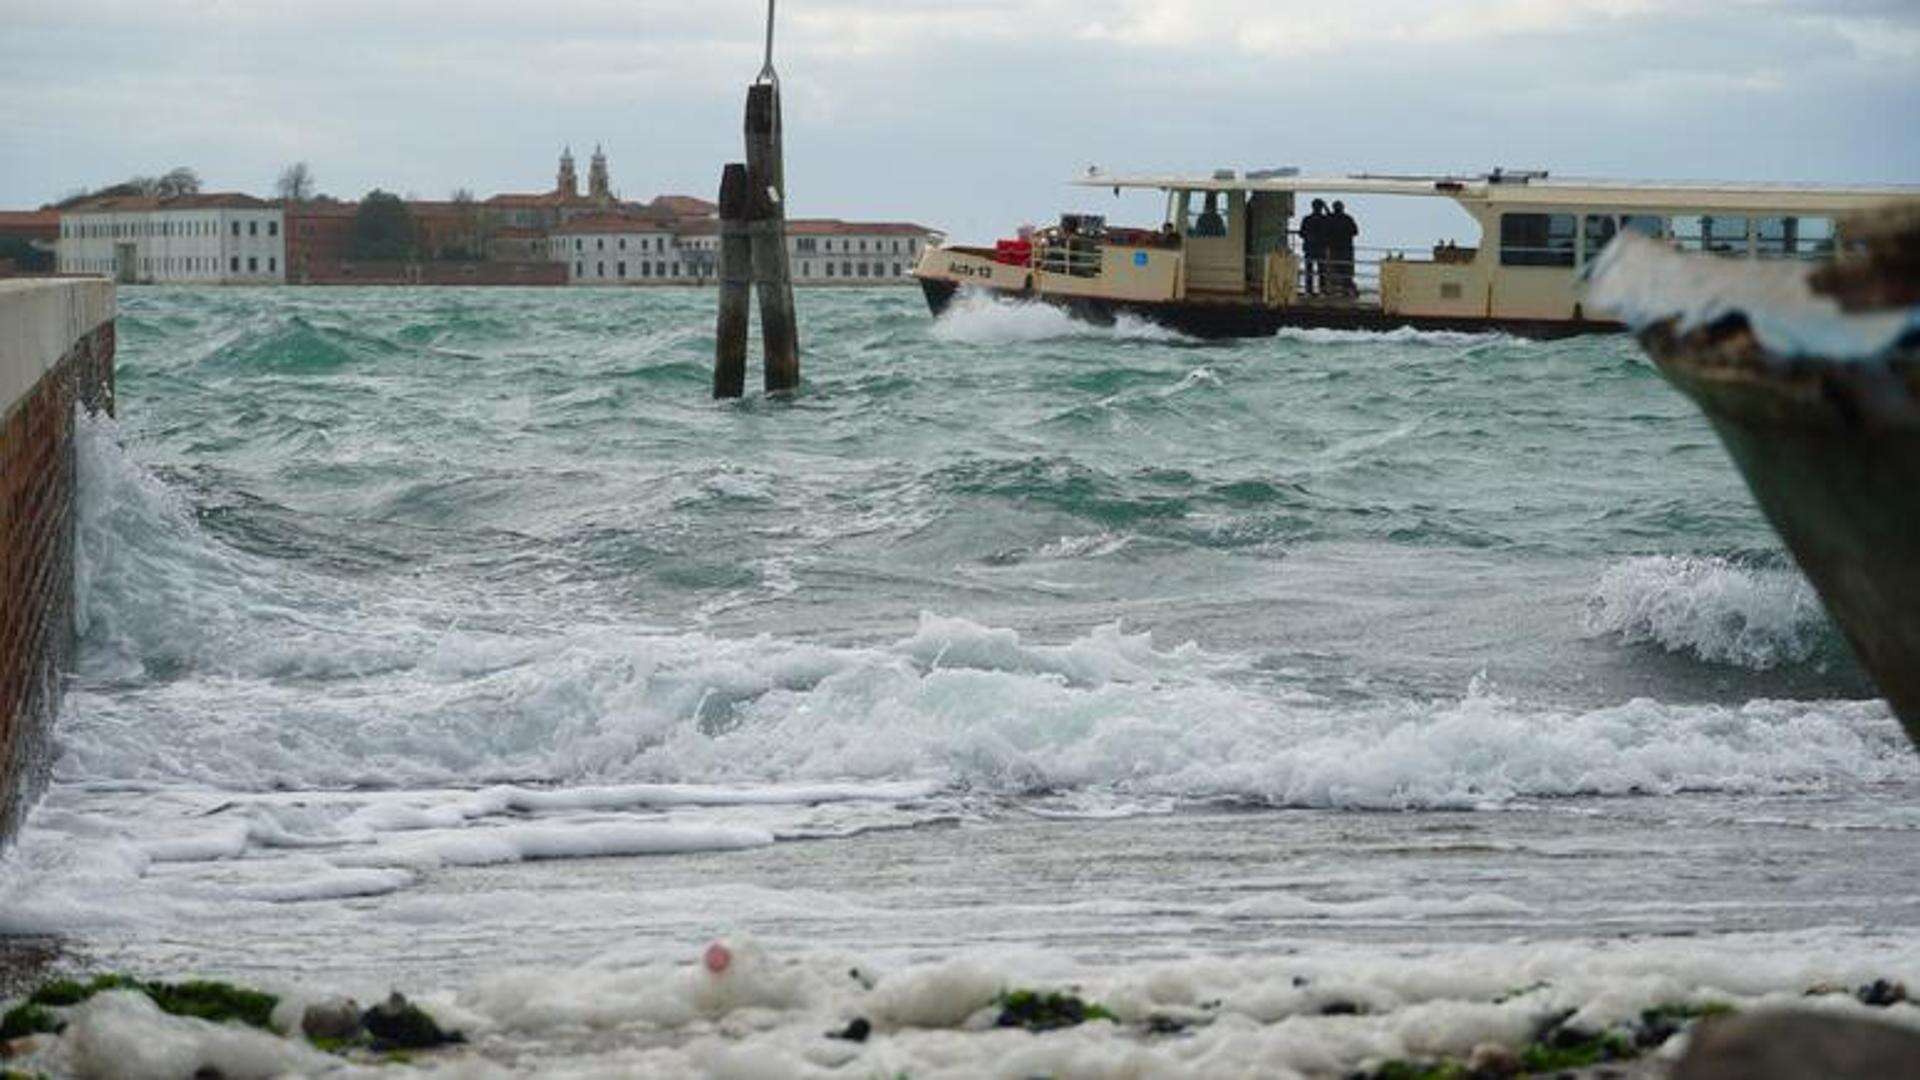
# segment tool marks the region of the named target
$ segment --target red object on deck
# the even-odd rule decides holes
[[[1016,239],[996,241],[994,261],[1001,264],[1015,266],[1026,266],[1030,264],[1032,253],[1032,244],[1029,240]]]

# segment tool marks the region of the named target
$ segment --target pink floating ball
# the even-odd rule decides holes
[[[732,952],[722,942],[714,942],[708,946],[703,955],[703,963],[707,970],[714,975],[719,975],[727,971],[733,960]]]

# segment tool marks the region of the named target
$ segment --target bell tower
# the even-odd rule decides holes
[[[557,182],[557,190],[560,195],[569,198],[577,198],[579,193],[578,180],[574,157],[569,146],[564,149],[560,161]]]
[[[594,200],[603,204],[611,202],[610,178],[607,160],[602,149],[597,143],[590,163],[589,182],[589,196]]]

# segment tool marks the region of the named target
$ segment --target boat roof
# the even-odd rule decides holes
[[[1651,208],[1698,207],[1704,209],[1752,208],[1790,210],[1821,209],[1840,211],[1860,209],[1898,200],[1920,199],[1920,185],[1858,185],[1750,182],[1625,180],[1582,178],[1556,178],[1541,172],[1500,171],[1475,176],[1383,174],[1305,175],[1289,170],[1241,173],[1223,170],[1210,175],[1089,173],[1072,181],[1078,186],[1099,188],[1202,191],[1226,191],[1442,197],[1459,201],[1532,206]]]

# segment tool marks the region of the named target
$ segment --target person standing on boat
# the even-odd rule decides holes
[[[1319,295],[1327,286],[1325,261],[1327,254],[1328,228],[1329,217],[1324,199],[1313,199],[1312,212],[1302,219],[1299,229],[1305,270],[1304,291],[1307,296]]]
[[[1335,291],[1350,297],[1359,295],[1355,279],[1355,241],[1359,233],[1357,221],[1346,212],[1343,201],[1333,202],[1333,212],[1326,220],[1327,257],[1331,264]]]

